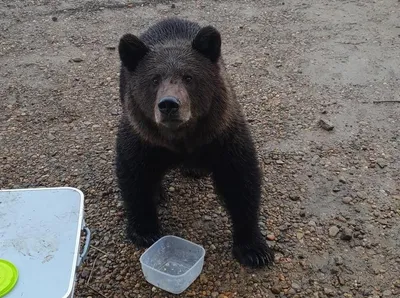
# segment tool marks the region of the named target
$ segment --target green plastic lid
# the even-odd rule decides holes
[[[8,261],[0,259],[0,297],[3,297],[11,291],[14,287],[18,279],[18,271],[16,267],[11,263]]]

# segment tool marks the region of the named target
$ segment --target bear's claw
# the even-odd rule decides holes
[[[252,268],[261,268],[266,266],[270,267],[274,262],[274,251],[264,242],[260,241],[253,244],[235,244],[233,250],[234,257],[243,265]]]

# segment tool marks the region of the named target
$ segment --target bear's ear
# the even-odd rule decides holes
[[[217,62],[221,54],[221,36],[219,32],[215,28],[211,26],[206,26],[201,29],[197,34],[192,43],[192,47],[206,57],[210,59],[213,63]]]
[[[126,67],[131,71],[134,71],[140,60],[149,52],[149,48],[137,37],[131,34],[124,34],[120,40],[118,49],[120,57],[122,64]]]

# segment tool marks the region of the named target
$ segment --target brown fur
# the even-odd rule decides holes
[[[150,246],[162,234],[157,214],[157,206],[163,177],[169,169],[180,166],[197,174],[211,173],[217,192],[221,197],[232,220],[233,228],[233,254],[240,263],[253,267],[265,266],[273,262],[274,254],[267,244],[260,231],[258,220],[259,204],[261,196],[261,175],[252,138],[241,107],[236,97],[228,76],[221,54],[221,35],[215,28],[208,26],[202,28],[197,23],[176,19],[167,19],[151,27],[139,38],[129,34],[125,35],[121,38],[119,49],[121,60],[120,90],[123,113],[118,132],[117,143],[116,173],[127,213],[128,221],[127,229],[128,235],[137,245]]]

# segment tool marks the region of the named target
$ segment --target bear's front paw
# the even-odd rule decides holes
[[[233,251],[234,257],[243,265],[252,268],[261,268],[267,266],[268,267],[274,263],[274,252],[267,244],[264,240],[257,240],[256,242],[250,243],[240,243],[234,244]]]
[[[131,230],[133,229],[127,228],[127,235],[130,240],[139,247],[147,248],[150,246],[159,239],[162,237],[159,233],[153,233],[139,234],[135,232]]]

